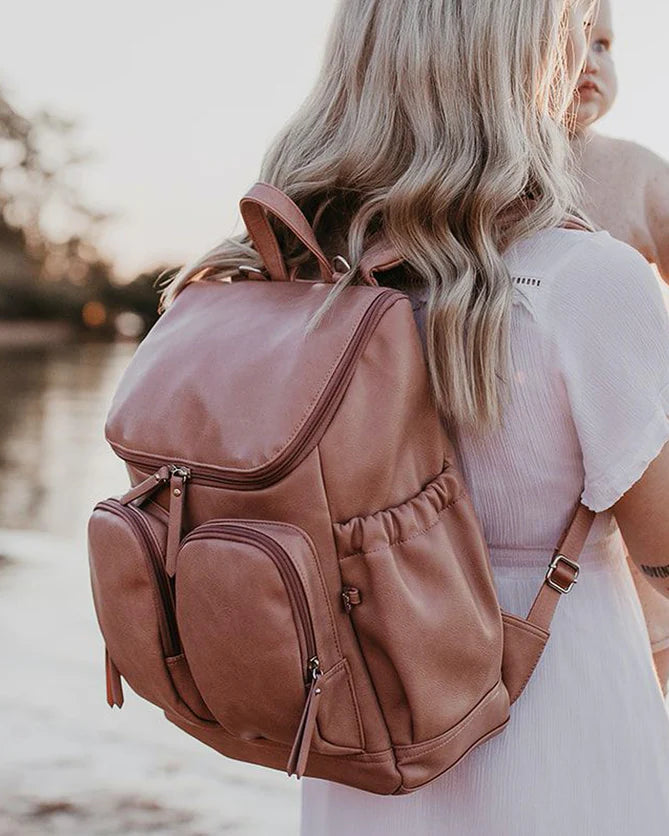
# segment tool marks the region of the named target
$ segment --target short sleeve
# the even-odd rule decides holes
[[[586,235],[574,255],[563,266],[563,275],[555,277],[547,313],[557,359],[564,381],[582,452],[585,480],[581,501],[596,512],[610,507],[639,479],[669,438],[669,316],[658,279],[648,264],[635,250],[603,233]]]

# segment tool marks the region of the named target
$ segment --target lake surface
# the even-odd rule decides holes
[[[95,501],[122,488],[125,483],[124,467],[110,451],[103,437],[104,418],[116,385],[135,349],[135,345],[90,343],[31,349],[3,349],[0,355],[0,528],[29,529],[48,532],[65,537],[76,537],[84,529],[90,508]]]
[[[132,344],[89,344],[32,349],[0,347],[0,649],[4,674],[0,682],[0,751],[0,836],[61,833],[70,836],[132,836],[151,832],[175,836],[213,836],[219,834],[290,836],[298,831],[299,787],[284,774],[225,759],[169,724],[158,709],[137,697],[127,688],[124,709],[111,711],[106,705],[103,666],[103,647],[92,604],[86,550],[86,522],[95,502],[123,491],[127,483],[125,469],[104,441],[104,421],[115,387],[135,348]]]

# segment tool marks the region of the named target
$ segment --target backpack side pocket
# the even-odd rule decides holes
[[[503,628],[486,546],[468,498],[455,471],[449,465],[418,494],[401,505],[334,526],[342,577],[344,605],[350,616],[394,746],[409,746],[432,740],[456,727],[501,680]],[[499,723],[506,717],[509,705],[501,705]]]
[[[89,561],[94,602],[99,625],[105,641],[110,662],[106,668],[119,673],[136,693],[162,708],[176,713],[193,722],[214,721],[195,686],[183,654],[175,616],[172,585],[164,569],[166,534],[166,526],[154,516],[131,505],[124,505],[115,499],[108,499],[95,506],[88,528]]]

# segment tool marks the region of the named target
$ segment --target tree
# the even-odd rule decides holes
[[[30,118],[19,113],[10,103],[4,89],[0,84],[0,215],[6,224],[23,230],[30,252],[43,260],[54,247],[60,247],[66,254],[69,249],[69,240],[55,241],[48,231],[45,220],[49,213],[60,217],[78,239],[92,242],[100,225],[109,217],[106,213],[95,211],[85,205],[70,180],[73,171],[90,160],[92,155],[79,149],[75,141],[76,122],[42,109]]]

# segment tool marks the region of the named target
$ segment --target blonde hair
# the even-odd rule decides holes
[[[447,422],[479,426],[497,424],[502,416],[508,367],[508,332],[513,286],[501,254],[511,243],[535,231],[557,226],[576,203],[576,186],[568,171],[569,146],[563,119],[572,95],[566,64],[568,0],[341,0],[331,29],[323,67],[313,91],[273,143],[263,161],[260,179],[285,191],[334,245],[329,255],[343,254],[353,267],[327,297],[329,307],[349,284],[361,281],[356,266],[371,238],[381,232],[392,242],[428,290],[426,322],[427,358],[436,403]],[[264,267],[246,234],[227,240],[176,274],[162,296],[166,307],[190,281],[233,276],[241,264]],[[277,229],[290,269],[308,260],[286,230]]]

